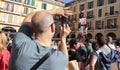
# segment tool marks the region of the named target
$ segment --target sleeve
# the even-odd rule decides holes
[[[98,59],[97,54],[95,51],[93,52],[92,53],[92,59]]]
[[[26,24],[23,24],[20,28],[18,32],[24,34],[26,36],[31,38],[32,34],[32,29],[31,31],[30,25]]]
[[[77,62],[80,62],[80,56],[78,52],[76,52],[76,57],[75,55]]]
[[[30,26],[27,24],[23,24],[20,28],[17,34],[16,35],[15,40],[14,41],[15,45],[19,46],[23,44],[24,43],[28,42],[32,40],[32,32]]]
[[[80,61],[85,62],[86,61],[88,57],[88,53],[86,49],[86,47],[81,47],[83,48],[80,48],[77,50],[79,54],[80,58]]]
[[[87,59],[87,53],[83,48],[81,51],[81,56],[80,56],[83,62],[85,62]]]

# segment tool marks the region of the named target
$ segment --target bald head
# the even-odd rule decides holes
[[[33,27],[36,33],[37,32],[41,33],[47,31],[51,24],[54,23],[53,16],[45,11],[39,11],[41,12],[36,12],[33,16],[31,22],[32,20]]]

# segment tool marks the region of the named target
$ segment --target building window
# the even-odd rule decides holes
[[[88,9],[89,9],[93,8],[94,4],[93,6],[93,1],[89,2],[88,3]]]
[[[107,22],[107,28],[116,28],[117,19],[115,18],[111,19],[108,19]]]
[[[108,2],[109,4],[114,3],[117,1],[115,0],[108,0]]]
[[[4,5],[3,9],[7,11],[9,11],[9,7],[10,3],[5,2]]]
[[[26,7],[24,7],[24,14],[28,14],[28,8]]]
[[[76,11],[76,7],[74,7],[73,10],[74,13]]]
[[[42,9],[45,9],[46,11],[47,7],[47,4],[43,3],[42,2],[42,7],[41,5]]]
[[[99,9],[98,12],[98,17],[102,17],[102,9]]]
[[[12,23],[15,24],[19,23],[18,22],[18,16],[17,15],[13,15],[13,19]]]
[[[23,0],[12,0],[10,1],[20,2]]]
[[[103,24],[101,20],[97,20],[99,21],[96,21],[96,29],[102,29],[103,28]]]
[[[25,4],[33,6],[35,6],[35,0],[25,0]]]
[[[4,8],[3,9],[7,11],[13,12],[16,13],[20,13],[20,5],[13,4],[11,3],[6,3],[5,1]]]
[[[9,14],[8,19],[8,23],[12,23],[13,15]]]
[[[110,15],[114,15],[114,6],[111,6],[110,9]]]
[[[84,4],[83,4],[81,5],[80,6],[80,11],[84,10]]]
[[[32,6],[35,6],[35,0],[32,0],[31,3]]]
[[[73,14],[75,15],[72,15],[72,20],[76,20],[77,14]]]
[[[14,12],[16,13],[20,13],[20,6],[18,5],[14,5]]]
[[[4,5],[3,9],[6,11],[8,11],[13,12],[14,10],[14,4],[5,2]]]
[[[93,11],[88,11],[87,14],[87,18],[93,18]]]
[[[104,4],[104,0],[97,0],[97,6],[102,6]]]
[[[30,5],[30,1],[32,0],[25,0],[25,4]]]
[[[9,14],[5,13],[4,13],[2,17],[2,21],[6,23],[8,22],[8,18]]]
[[[87,22],[88,28],[88,30],[93,29],[91,27],[92,23],[93,22]]]

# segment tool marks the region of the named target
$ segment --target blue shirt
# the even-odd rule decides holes
[[[80,61],[83,62],[85,62],[87,60],[88,56],[87,52],[88,54],[86,46],[82,46],[77,50],[78,52],[80,57]]]
[[[37,42],[38,41],[32,39],[31,36],[32,34],[30,28],[27,24],[23,24],[25,25],[22,25],[19,31],[16,36],[14,43],[14,48],[13,46],[10,59],[9,66],[9,70],[30,70],[30,67],[31,69],[34,65],[35,64],[53,47],[49,46],[46,46],[48,47],[43,46]],[[66,55],[62,52],[58,50],[57,50],[40,66],[39,67],[37,70],[65,70],[66,64],[67,66],[68,59]]]

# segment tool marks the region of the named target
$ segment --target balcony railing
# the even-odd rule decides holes
[[[90,19],[95,17],[92,15],[88,16],[87,15],[87,19]]]
[[[120,15],[120,12],[119,11],[116,11],[112,12],[107,12],[106,11],[105,16],[112,16],[110,15],[116,16]]]

